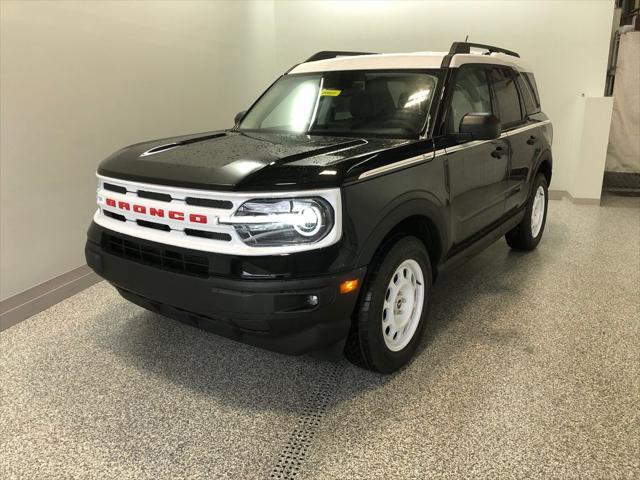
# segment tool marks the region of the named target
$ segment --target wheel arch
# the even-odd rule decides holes
[[[536,163],[533,173],[531,180],[530,178],[531,184],[539,172],[542,173],[545,177],[547,181],[547,185],[550,185],[552,176],[552,158],[550,150],[544,150],[539,156]]]
[[[447,246],[446,223],[443,211],[443,206],[434,205],[431,201],[424,199],[415,199],[406,201],[387,213],[375,227],[365,242],[358,258],[358,265],[368,265],[382,249],[389,248],[389,241],[394,237],[413,235],[422,241],[429,255],[432,266],[433,280],[437,275],[437,268],[443,256]]]

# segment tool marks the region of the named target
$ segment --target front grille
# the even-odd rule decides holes
[[[102,246],[105,251],[114,255],[165,270],[200,277],[209,277],[209,262],[206,256],[182,253],[174,250],[160,247],[144,245],[138,242],[118,237],[107,233],[103,233],[102,240]]]
[[[144,185],[117,179],[105,181],[101,178],[97,197],[101,215],[127,224],[127,234],[135,231],[138,226],[141,230],[152,229],[158,232],[165,232],[172,235],[174,239],[179,239],[182,234],[189,244],[199,250],[206,245],[202,240],[230,244],[234,243],[234,227],[230,225],[220,224],[217,219],[230,214],[236,203],[225,198],[229,193],[203,191],[203,197],[193,196],[194,190],[186,190],[172,187],[170,192],[165,186]],[[111,225],[111,229],[120,232],[119,227]],[[113,196],[111,192],[119,193],[121,196]],[[197,220],[191,219],[192,214]],[[216,198],[219,194],[223,198]]]

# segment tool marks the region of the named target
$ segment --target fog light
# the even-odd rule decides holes
[[[317,306],[319,301],[318,296],[316,295],[309,295],[307,298],[307,303],[311,306]]]
[[[346,294],[351,292],[357,289],[359,283],[358,279],[351,279],[353,280],[348,280],[344,281],[341,283],[339,288],[341,294]]]

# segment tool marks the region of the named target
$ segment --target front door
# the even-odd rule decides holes
[[[449,178],[450,207],[452,215],[451,228],[451,237],[455,246],[462,243],[500,219],[505,214],[505,200],[508,187],[508,177],[510,148],[507,138],[500,138],[495,140],[485,141],[468,141],[446,147]],[[461,118],[468,113],[493,113],[487,67],[475,65],[464,65],[455,73],[454,86],[445,122],[446,133],[458,132]]]

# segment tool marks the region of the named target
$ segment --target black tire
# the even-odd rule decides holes
[[[431,302],[432,270],[428,254],[423,243],[416,237],[406,236],[393,238],[382,247],[371,265],[361,292],[359,303],[352,321],[352,326],[345,348],[345,354],[351,362],[361,367],[382,373],[391,373],[406,365],[414,354],[422,336]],[[389,283],[397,268],[406,260],[414,260],[421,269],[425,287],[422,311],[415,331],[408,344],[399,351],[393,351],[388,348],[383,337],[382,317],[384,304],[384,299]]]
[[[546,177],[540,173],[535,178],[529,198],[527,202],[524,217],[519,224],[505,235],[506,241],[511,248],[516,250],[529,251],[535,249],[539,243],[543,235],[547,217],[548,197],[548,187]],[[540,188],[542,188],[544,195],[544,203],[542,223],[538,233],[535,237],[532,232],[532,215],[535,197]]]

